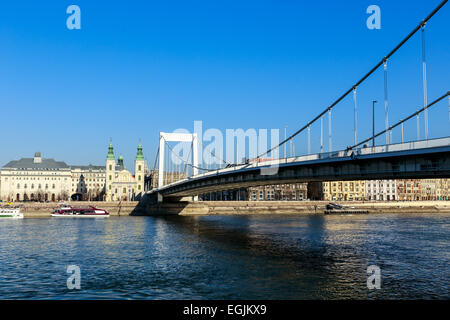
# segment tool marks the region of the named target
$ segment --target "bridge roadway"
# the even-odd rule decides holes
[[[157,194],[163,197],[173,197],[194,196],[211,192],[265,185],[315,181],[399,179],[450,178],[450,137],[419,141],[364,148],[294,157],[240,165],[208,172],[184,179],[147,192],[149,196]]]

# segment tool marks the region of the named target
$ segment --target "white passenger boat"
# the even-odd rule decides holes
[[[21,219],[24,217],[22,213],[20,213],[20,209],[16,208],[0,208],[0,218],[20,219]]]
[[[105,210],[96,208],[92,206],[85,208],[75,208],[69,205],[63,204],[58,208],[51,213],[51,217],[64,217],[71,218],[69,217],[78,218],[102,218],[109,217],[109,213]]]

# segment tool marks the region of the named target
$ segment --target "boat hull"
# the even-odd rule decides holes
[[[22,219],[24,216],[20,211],[19,209],[15,209],[4,208],[0,209],[0,219]]]
[[[23,217],[23,214],[18,214],[20,215],[0,215],[0,219],[23,219],[24,215]]]
[[[51,214],[52,217],[67,218],[105,218],[109,217],[109,215],[99,214],[95,215],[85,214]]]

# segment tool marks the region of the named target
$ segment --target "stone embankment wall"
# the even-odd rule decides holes
[[[94,206],[108,211],[113,216],[146,215],[222,215],[245,214],[303,214],[318,213],[322,214],[328,201],[240,201],[186,202],[188,201],[158,203],[152,202],[147,203],[143,202],[127,201],[129,202],[66,202],[75,207],[83,207]],[[441,212],[450,213],[450,201],[418,201],[416,202],[337,202],[340,204],[353,209],[360,210],[366,210],[370,213],[424,213]],[[56,203],[36,203],[28,202],[26,203],[13,203],[16,205],[21,205],[21,211],[25,217],[50,217],[50,213],[60,204]]]
[[[156,203],[140,203],[136,208],[132,215],[160,215],[167,214],[190,215],[221,215],[244,214],[305,214],[318,213],[323,214],[326,205],[329,201],[213,201],[211,202],[171,202],[155,204]],[[342,205],[355,210],[366,210],[370,213],[420,213],[445,212],[450,213],[450,201],[426,201],[421,202],[338,202]]]

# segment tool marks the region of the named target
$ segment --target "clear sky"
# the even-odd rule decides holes
[[[439,4],[441,0],[275,1],[220,0],[164,1],[111,1],[59,0],[51,1],[3,1],[0,12],[0,165],[22,157],[32,157],[35,151],[70,164],[104,164],[109,138],[113,139],[116,155],[123,153],[126,166],[132,169],[138,140],[142,139],[144,154],[151,167],[157,148],[159,131],[170,132],[178,128],[192,129],[194,120],[202,120],[204,128],[270,128],[282,128],[287,124],[289,134],[300,127],[334,100],[374,65]],[[419,33],[389,61],[390,120],[399,120],[423,104],[421,70],[421,40]],[[427,49],[429,102],[450,89],[450,3],[427,24]],[[378,99],[376,128],[381,130],[384,126],[383,91],[383,74],[380,69],[358,92],[359,114],[359,137],[367,137],[371,131],[371,100]],[[333,148],[344,148],[353,142],[353,106],[350,96],[341,103],[333,114]],[[430,137],[448,136],[450,129],[447,100],[430,112]],[[81,30],[68,30],[66,26],[66,7],[76,3],[81,9]],[[381,7],[381,30],[369,30],[366,26],[366,9],[371,3]],[[405,127],[406,139],[415,139],[416,126],[414,121]],[[306,151],[306,134],[296,139],[296,151]],[[319,127],[315,126],[312,131],[313,151],[318,151]],[[394,140],[400,140],[400,132],[395,131]]]

